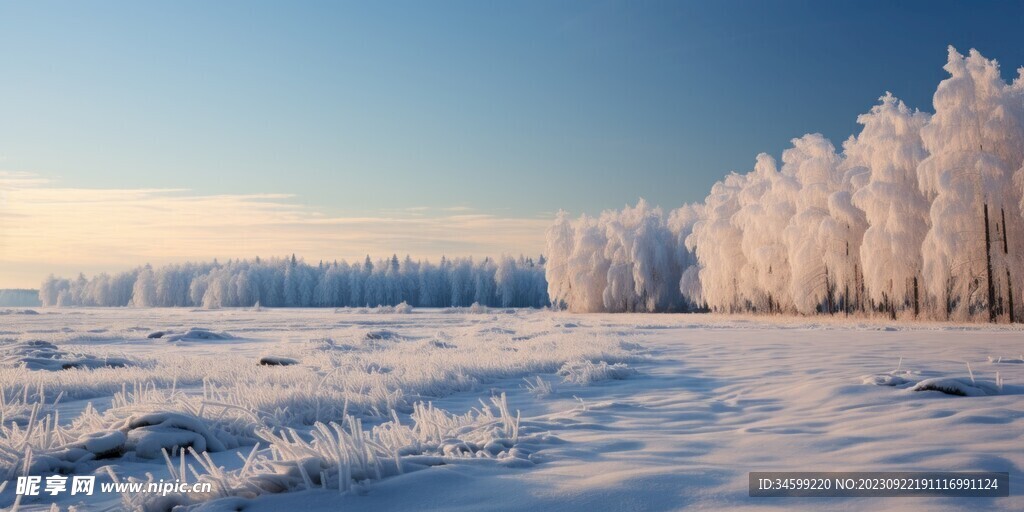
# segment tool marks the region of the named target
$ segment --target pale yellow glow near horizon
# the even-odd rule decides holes
[[[119,271],[147,263],[157,264],[218,259],[282,256],[294,253],[308,261],[343,259],[356,260],[369,254],[375,258],[396,254],[436,260],[442,255],[483,257],[505,254],[539,254],[543,247],[544,231],[551,221],[543,218],[505,218],[460,207],[441,209],[414,208],[358,217],[334,217],[295,202],[295,197],[285,194],[197,195],[187,190],[155,189],[87,189],[59,187],[33,174],[0,172],[0,288],[35,288],[50,273],[67,276]]]

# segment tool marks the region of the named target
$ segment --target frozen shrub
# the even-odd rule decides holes
[[[558,374],[563,377],[564,382],[582,385],[589,385],[597,382],[609,380],[622,380],[638,373],[624,363],[609,364],[605,361],[600,361],[596,364],[590,361],[579,361],[567,362],[558,370]]]

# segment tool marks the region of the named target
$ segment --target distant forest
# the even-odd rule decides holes
[[[0,307],[36,307],[41,306],[41,302],[39,298],[39,291],[32,289],[0,289]]]
[[[293,255],[289,258],[236,260],[225,263],[187,263],[154,267],[147,265],[125,272],[69,279],[50,276],[42,285],[37,297],[45,306],[248,307],[258,304],[270,307],[367,307],[405,303],[419,307],[443,307],[479,305],[499,307],[543,307],[549,305],[543,255],[537,260],[527,257],[441,259],[438,264],[394,256],[373,262],[368,255],[362,263],[322,262],[311,265]]]

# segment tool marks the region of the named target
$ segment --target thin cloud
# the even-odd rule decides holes
[[[536,254],[542,250],[547,219],[499,217],[482,213],[467,214],[468,208],[432,209],[436,214],[429,216],[425,210],[396,211],[376,216],[331,217],[316,209],[296,202],[296,197],[286,194],[240,194],[200,195],[181,189],[92,189],[57,187],[47,180],[27,173],[0,173],[0,280],[3,286],[24,286],[38,283],[46,273],[102,269],[116,270],[149,262],[154,263],[279,255],[296,253],[312,260],[355,259],[367,255],[411,254],[415,257],[436,259],[443,255],[495,256],[502,254]]]

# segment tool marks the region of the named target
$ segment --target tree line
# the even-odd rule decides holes
[[[637,206],[574,219],[561,212],[547,234],[549,295],[553,303],[578,311],[668,311],[709,310],[725,312],[857,314],[1014,322],[1021,318],[1021,292],[1024,288],[1024,70],[1011,83],[1002,80],[998,63],[973,50],[965,57],[950,46],[945,70],[950,74],[935,90],[932,114],[911,109],[888,92],[870,111],[858,117],[862,130],[844,142],[840,151],[820,133],[794,139],[779,163],[766,153],[758,156],[752,172],[730,174],[714,185],[703,203],[689,204],[667,214],[641,201]]]
[[[270,307],[369,307],[404,303],[419,307],[465,307],[475,303],[495,307],[543,307],[548,305],[543,255],[536,260],[528,257],[474,260],[470,258],[442,258],[438,264],[407,257],[400,261],[397,256],[373,261],[368,255],[362,263],[333,262],[311,265],[293,255],[289,258],[241,259],[226,262],[172,264],[154,268],[147,265],[125,272],[69,279],[50,276],[40,285],[39,298],[44,306],[235,307],[265,306]]]

